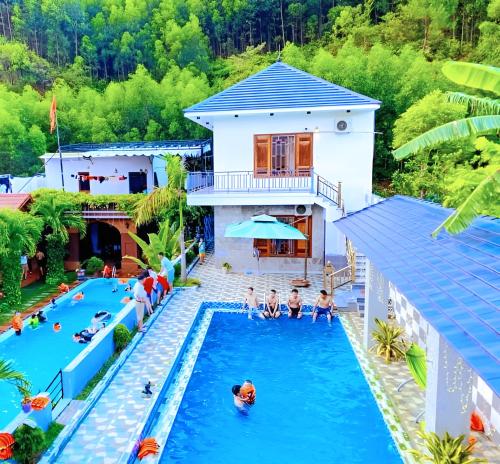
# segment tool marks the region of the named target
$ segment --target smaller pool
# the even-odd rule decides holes
[[[15,369],[23,372],[32,384],[32,392],[36,393],[45,389],[59,370],[69,364],[87,345],[73,342],[72,335],[91,325],[90,320],[97,311],[104,310],[109,311],[113,317],[125,306],[121,301],[128,294],[124,291],[126,285],[118,285],[118,291],[113,294],[112,289],[117,283],[117,279],[94,279],[83,284],[58,300],[56,308],[50,309],[50,305],[44,308],[44,312],[48,319],[46,323],[40,323],[37,329],[32,329],[27,323],[27,319],[21,336],[14,336],[12,329],[0,337],[0,359],[11,360]],[[16,389],[3,381],[0,385],[0,429],[6,426],[20,411],[20,397]],[[83,290],[85,297],[82,301],[74,302],[71,296]],[[53,332],[53,322],[60,322],[62,328],[60,332]]]

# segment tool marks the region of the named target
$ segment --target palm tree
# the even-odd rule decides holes
[[[168,156],[166,159],[166,167],[168,178],[167,186],[155,189],[138,203],[136,211],[136,222],[137,226],[150,222],[167,208],[177,208],[179,215],[179,244],[181,260],[181,280],[185,282],[187,277],[186,268],[186,257],[184,235],[184,225],[183,212],[186,205],[186,193],[184,188],[187,176],[187,172],[184,165],[182,158],[178,156]]]
[[[5,296],[1,302],[2,310],[12,311],[18,308],[21,302],[21,282],[22,272],[20,264],[21,255],[25,253],[30,256],[35,253],[37,244],[40,239],[43,225],[39,219],[31,216],[24,212],[5,209],[0,209],[0,235],[4,234],[8,237],[8,241],[0,248],[0,267],[2,274],[2,289]]]
[[[144,269],[149,265],[157,272],[160,270],[160,262],[158,258],[158,253],[162,252],[171,257],[175,256],[180,251],[179,242],[180,228],[176,228],[174,224],[170,225],[170,221],[166,220],[160,225],[158,234],[152,233],[148,233],[148,243],[130,231],[128,233],[131,238],[138,244],[141,249],[143,258],[146,262],[134,257],[126,255],[122,258],[128,259],[134,262]]]
[[[424,150],[434,148],[440,144],[482,135],[497,134],[500,130],[500,100],[487,97],[479,97],[459,92],[448,92],[448,98],[450,102],[467,104],[470,113],[470,117],[450,122],[430,130],[394,150],[393,155],[398,161]],[[482,180],[464,202],[433,232],[433,236],[437,235],[443,227],[450,233],[455,234],[467,228],[474,218],[484,210],[486,205],[497,198],[500,192],[500,169]],[[451,61],[446,63],[442,69],[446,77],[455,83],[500,95],[500,68],[477,64]]]
[[[11,362],[0,359],[0,380],[11,384],[15,386],[24,399],[30,396],[30,384],[23,374],[13,369]]]
[[[64,277],[64,262],[65,246],[69,241],[69,237],[68,228],[73,228],[78,230],[83,237],[86,232],[86,224],[80,215],[75,214],[70,212],[75,209],[72,203],[60,197],[56,194],[47,194],[37,198],[31,208],[30,212],[33,216],[41,218],[48,232],[46,236],[47,244],[47,274],[46,281],[51,284],[56,284],[61,282]]]

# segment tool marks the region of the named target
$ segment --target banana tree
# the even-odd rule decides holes
[[[137,244],[141,249],[141,253],[143,260],[127,255],[122,258],[131,260],[145,270],[149,264],[155,271],[159,272],[160,268],[160,262],[158,258],[158,253],[162,252],[172,259],[180,250],[179,242],[180,228],[176,228],[174,224],[170,224],[170,221],[167,220],[160,225],[158,234],[154,233],[148,233],[148,243],[135,234],[129,231],[128,234]]]
[[[491,98],[473,96],[460,92],[449,92],[448,96],[449,102],[459,102],[468,105],[470,117],[450,122],[430,130],[412,140],[393,151],[393,155],[398,161],[422,151],[434,148],[440,144],[483,135],[497,134],[500,130],[500,100]],[[453,234],[458,233],[465,229],[496,194],[497,198],[500,190],[500,176],[498,172],[485,178],[456,210],[456,211],[433,232],[433,236],[437,235],[442,228]],[[500,95],[500,68],[471,63],[455,62],[448,62],[443,66],[442,70],[446,77],[455,83]]]
[[[178,156],[170,155],[166,157],[166,167],[168,179],[167,185],[163,187],[157,188],[138,203],[136,210],[136,224],[139,225],[150,222],[168,208],[174,208],[178,210],[179,223],[179,243],[181,262],[181,280],[185,282],[187,277],[186,264],[186,256],[184,232],[184,210],[186,206],[186,196],[185,185],[187,174],[182,158]]]

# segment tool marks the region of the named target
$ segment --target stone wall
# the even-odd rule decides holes
[[[287,273],[296,274],[299,278],[304,270],[304,258],[280,258],[274,257],[260,258],[259,263],[253,256],[253,239],[224,238],[224,233],[228,224],[244,221],[258,214],[281,215],[294,215],[294,205],[289,206],[214,206],[214,215],[215,253],[216,264],[220,265],[224,262],[230,263],[235,272],[255,273],[259,272],[274,273]],[[324,260],[324,209],[313,204],[312,209],[312,257],[308,259],[308,271],[314,273],[322,272]]]

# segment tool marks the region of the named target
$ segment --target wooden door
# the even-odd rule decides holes
[[[270,174],[271,156],[271,135],[254,135],[254,173],[255,177],[266,177]]]
[[[296,172],[298,176],[309,176],[311,169],[313,165],[313,133],[302,133],[296,135],[296,158],[295,160]]]
[[[300,257],[311,256],[312,230],[312,216],[308,216],[297,221],[294,225],[298,230],[308,237],[308,240],[297,240],[295,247],[295,256]]]

